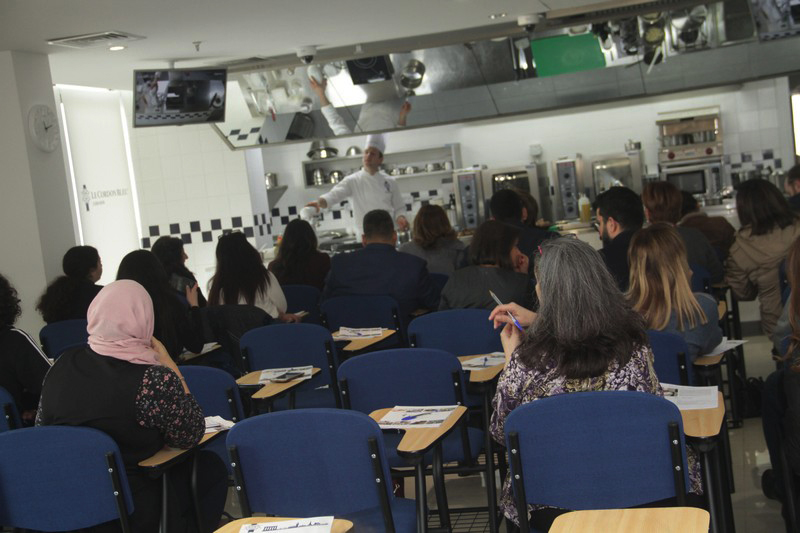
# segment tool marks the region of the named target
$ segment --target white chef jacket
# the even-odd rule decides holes
[[[336,209],[339,203],[347,199],[351,200],[354,216],[354,221],[359,237],[363,231],[363,217],[370,211],[377,209],[387,210],[395,221],[399,215],[405,215],[405,204],[400,193],[398,186],[394,179],[381,170],[372,175],[362,169],[347,176],[327,193],[320,196],[326,201],[329,209]]]

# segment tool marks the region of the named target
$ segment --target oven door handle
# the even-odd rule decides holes
[[[668,167],[662,166],[662,173],[667,174],[673,174],[689,172],[702,171],[713,169],[721,169],[722,165],[718,163],[714,163],[712,164],[689,165],[687,166],[672,166]]]

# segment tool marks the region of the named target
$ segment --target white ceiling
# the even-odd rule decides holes
[[[54,83],[125,89],[130,89],[135,68],[162,68],[175,61],[175,66],[194,66],[257,56],[268,57],[293,53],[298,46],[311,45],[327,48],[413,36],[434,34],[495,24],[507,24],[518,16],[595,3],[591,0],[229,0],[0,0],[0,51],[10,50],[49,54]],[[145,36],[144,40],[133,42],[123,52],[110,52],[105,47],[77,50],[47,45],[47,39],[112,30]],[[489,14],[507,12],[507,18],[491,21]],[[200,52],[195,51],[193,41],[201,41]]]

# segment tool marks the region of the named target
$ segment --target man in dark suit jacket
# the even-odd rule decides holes
[[[363,221],[363,249],[350,253],[333,256],[322,299],[346,295],[383,294],[391,296],[398,302],[401,320],[407,324],[413,311],[421,308],[430,309],[437,309],[439,304],[440,290],[430,277],[425,260],[412,255],[398,252],[396,248],[397,236],[391,216],[385,210],[372,210],[365,215]]]
[[[612,187],[596,196],[593,207],[596,211],[596,218],[598,230],[603,246],[600,252],[608,269],[623,292],[628,289],[630,269],[628,259],[628,249],[633,235],[642,227],[644,220],[644,213],[641,198],[633,190],[623,187]]]
[[[539,228],[528,226],[522,222],[527,219],[528,214],[523,202],[518,193],[511,189],[503,189],[494,193],[490,200],[490,206],[491,214],[494,219],[519,229],[520,233],[518,247],[522,253],[531,258],[542,242],[548,239],[558,237],[557,233]]]

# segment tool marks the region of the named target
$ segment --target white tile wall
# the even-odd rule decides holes
[[[243,152],[231,152],[208,125],[173,127],[131,129],[131,143],[138,188],[144,237],[150,237],[150,226],[159,226],[160,235],[170,234],[170,224],[180,224],[180,235],[191,234],[192,243],[184,245],[189,259],[187,263],[204,288],[213,271],[216,238],[223,231],[211,229],[211,221],[218,218],[222,229],[232,229],[232,217],[241,217],[243,227],[253,227],[253,215],[248,188]],[[200,222],[200,232],[191,232],[190,222]],[[203,232],[207,232],[208,243],[203,241]]]

